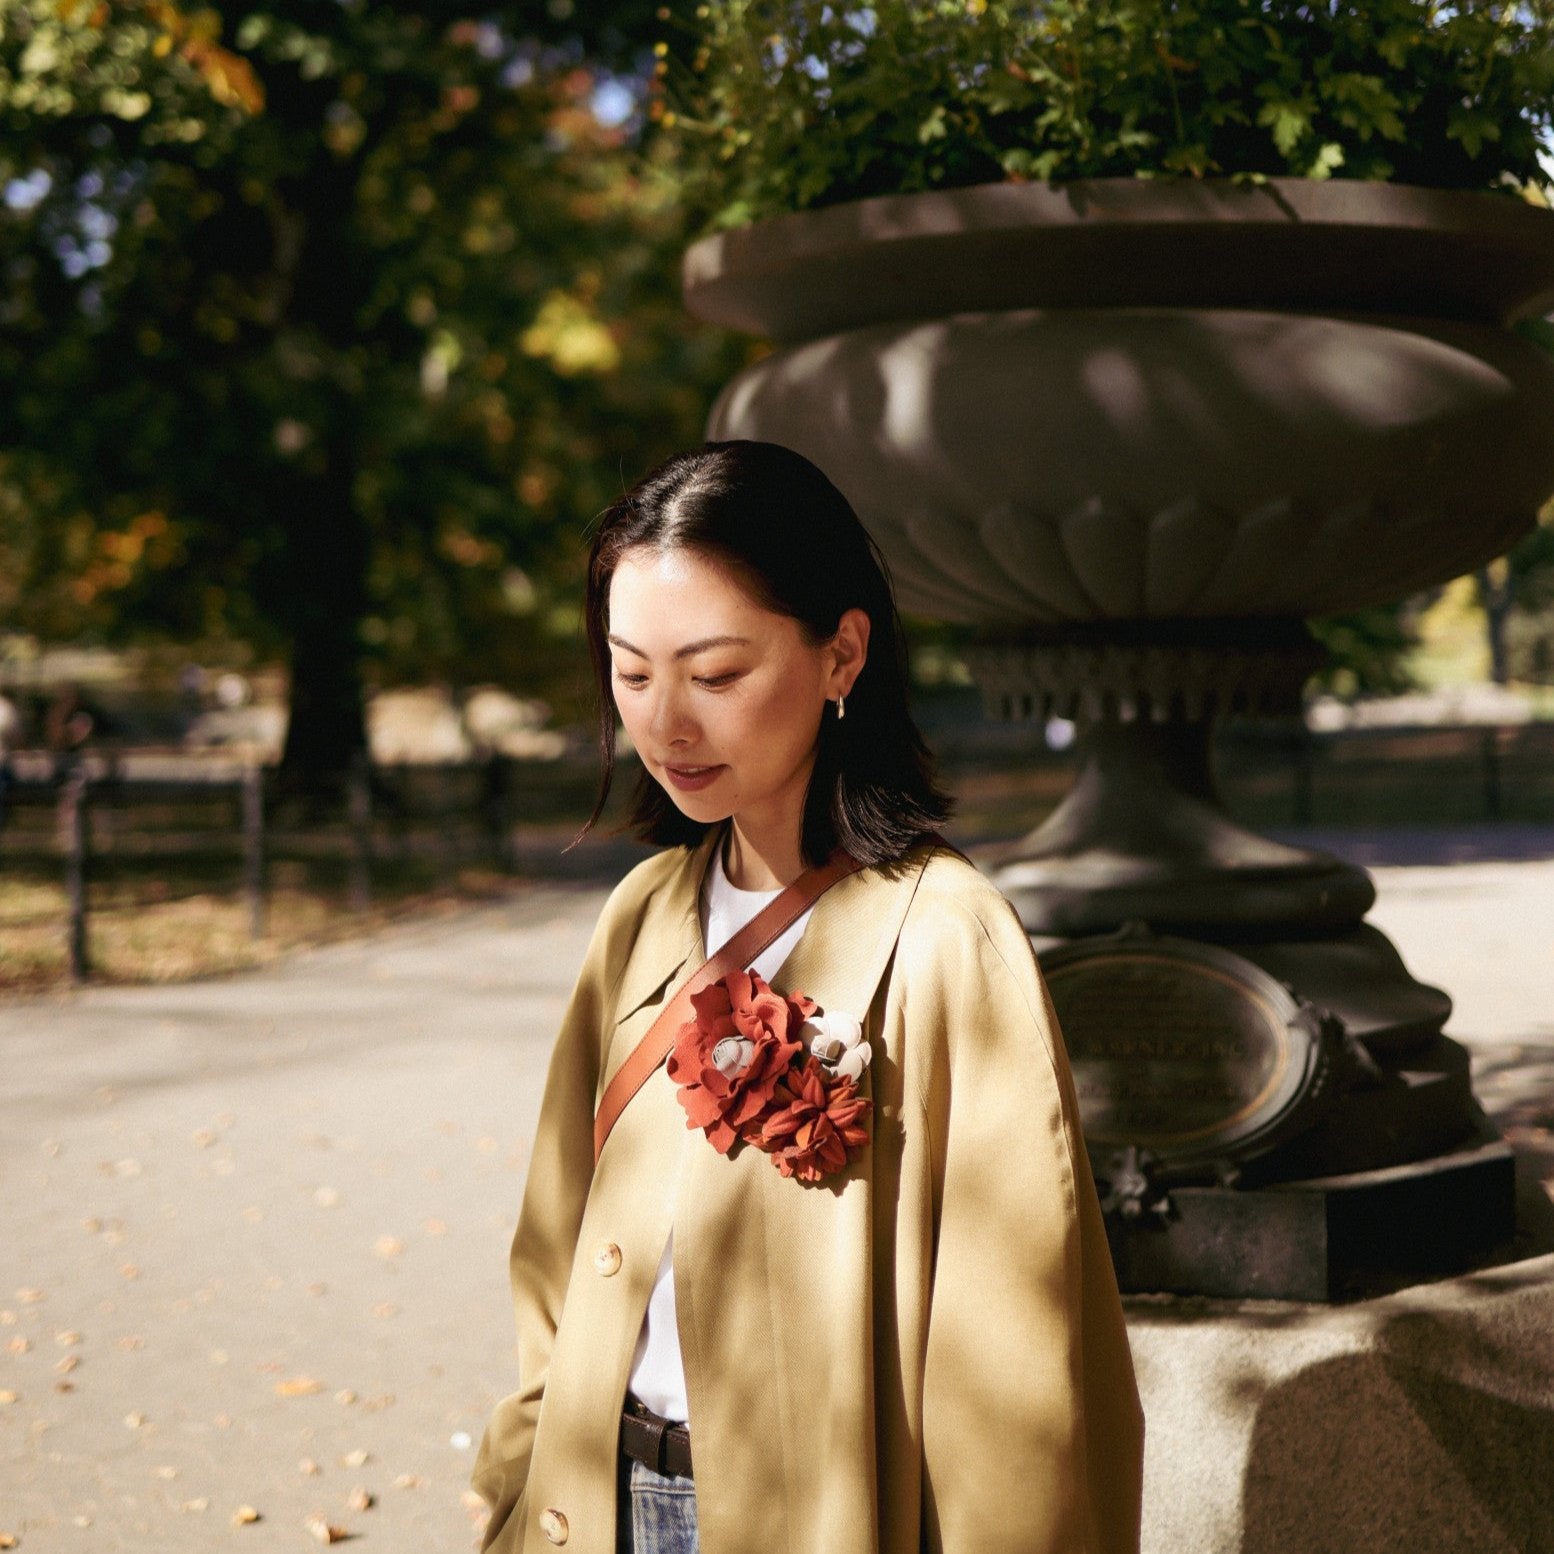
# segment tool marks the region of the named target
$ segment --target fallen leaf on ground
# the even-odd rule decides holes
[[[19,1538],[13,1533],[0,1531],[0,1549],[14,1549],[19,1547]]]
[[[89,1233],[96,1233],[102,1229],[102,1222],[94,1216],[83,1219],[82,1224],[82,1228]]]
[[[439,1219],[428,1219],[424,1224],[423,1228],[428,1235],[439,1236],[446,1234],[447,1230],[446,1223]]]
[[[404,1250],[404,1242],[396,1236],[384,1235],[379,1237],[375,1243],[375,1251],[380,1257],[389,1258],[400,1255]]]
[[[319,1543],[332,1544],[346,1540],[350,1535],[345,1529],[334,1526],[321,1514],[314,1514],[305,1520],[304,1527]]]
[[[202,1513],[208,1509],[209,1501],[207,1497],[197,1497],[181,1502],[180,1511],[187,1513]]]
[[[465,1490],[461,1496],[461,1503],[467,1508],[473,1511],[485,1511],[489,1509],[479,1494],[472,1490]]]
[[[138,1177],[142,1172],[141,1162],[132,1157],[113,1162],[110,1167],[112,1173],[121,1177]]]
[[[399,1308],[394,1302],[382,1302],[374,1305],[372,1309],[373,1315],[380,1319],[389,1319],[398,1314]]]
[[[8,1352],[19,1355],[28,1352],[31,1347],[31,1341],[24,1336],[18,1335],[9,1340],[7,1346]]]
[[[58,1393],[64,1394],[73,1392],[76,1389],[74,1383],[62,1380],[54,1383],[53,1390]]]
[[[315,1394],[323,1390],[321,1383],[311,1377],[301,1376],[275,1383],[275,1394],[284,1397],[295,1397]]]
[[[11,1326],[15,1325],[18,1319],[16,1314],[12,1309],[0,1310],[0,1325],[7,1326]]]
[[[349,1405],[355,1402],[357,1398],[356,1392],[351,1389],[342,1389],[334,1394],[334,1400],[340,1405]]]
[[[125,1414],[123,1422],[128,1428],[140,1428],[146,1423],[146,1416],[138,1410]]]
[[[138,1266],[132,1263],[128,1263],[121,1266],[119,1270],[120,1275],[127,1280],[133,1280],[140,1278],[140,1270]]]
[[[118,1347],[127,1351],[135,1351],[144,1347],[144,1338],[138,1335],[123,1335],[117,1341]]]
[[[242,1218],[249,1223],[260,1223],[265,1217],[263,1208],[259,1205],[248,1205],[242,1212]]]
[[[14,1390],[6,1389],[0,1389],[0,1406],[10,1405],[18,1401],[18,1395]]]
[[[177,1478],[180,1470],[174,1465],[160,1465],[155,1470],[155,1476],[164,1480],[171,1480]]]
[[[396,1397],[392,1394],[382,1394],[364,1401],[362,1405],[364,1411],[371,1412],[379,1411],[394,1404]]]
[[[327,1285],[319,1282],[314,1282],[307,1286],[307,1293],[313,1296],[321,1296],[327,1292]]]
[[[367,1511],[375,1505],[375,1496],[364,1487],[359,1486],[352,1491],[346,1502],[348,1509],[355,1511]]]
[[[234,1525],[243,1525],[255,1523],[261,1520],[261,1513],[251,1506],[244,1505],[237,1508],[232,1515],[232,1521]]]
[[[412,1473],[406,1473],[398,1476],[394,1481],[394,1487],[402,1490],[417,1489],[425,1486],[426,1481],[423,1476]]]
[[[55,1364],[54,1369],[58,1374],[68,1374],[79,1366],[79,1357],[75,1355],[67,1355],[60,1358]]]
[[[210,1148],[217,1140],[217,1134],[209,1129],[202,1128],[194,1132],[191,1136],[191,1140],[198,1148]]]
[[[79,1528],[86,1528],[92,1526],[92,1517],[82,1514],[73,1518],[73,1525]]]
[[[35,1304],[41,1302],[44,1297],[44,1293],[41,1289],[33,1287],[23,1287],[16,1290],[16,1299],[23,1304]]]
[[[83,1341],[81,1333],[71,1330],[66,1330],[56,1333],[55,1337],[56,1343],[62,1347],[72,1347],[78,1345]]]
[[[317,1476],[321,1470],[319,1465],[314,1459],[304,1458],[299,1461],[298,1466],[299,1472],[305,1476]]]
[[[347,1467],[359,1467],[365,1464],[369,1459],[369,1453],[362,1449],[356,1449],[341,1457],[340,1464]]]
[[[325,1186],[317,1189],[313,1195],[315,1203],[321,1207],[333,1207],[339,1204],[341,1197],[340,1193],[334,1188]]]

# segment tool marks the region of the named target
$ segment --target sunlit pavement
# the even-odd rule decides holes
[[[29,1551],[169,1553],[307,1548],[327,1525],[392,1554],[472,1548],[479,1514],[463,1500],[474,1449],[492,1403],[515,1382],[505,1262],[550,1041],[604,892],[600,886],[550,884],[526,888],[502,905],[295,958],[264,973],[174,988],[94,989],[71,997],[0,1005],[0,1250],[0,1527]],[[1529,1186],[1554,1171],[1554,832],[1524,833],[1516,849],[1464,843],[1464,863],[1380,864],[1375,921],[1396,940],[1414,974],[1449,988],[1458,1004],[1451,1028],[1475,1053],[1481,1099],[1518,1145]],[[1363,837],[1326,839],[1369,863],[1398,853]],[[1408,856],[1440,858],[1440,839]]]

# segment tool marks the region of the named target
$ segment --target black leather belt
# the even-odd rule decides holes
[[[621,1450],[628,1456],[643,1463],[661,1475],[692,1478],[692,1464],[688,1425],[673,1423],[651,1412],[633,1398],[628,1398],[622,1417],[620,1437]]]

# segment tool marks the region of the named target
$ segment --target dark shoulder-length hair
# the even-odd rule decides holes
[[[610,582],[622,557],[634,548],[693,550],[726,567],[762,606],[796,620],[812,644],[832,638],[845,611],[856,606],[868,614],[870,633],[865,664],[845,700],[845,718],[821,717],[817,755],[804,804],[801,845],[806,863],[821,864],[838,844],[866,865],[892,862],[935,830],[950,814],[951,802],[936,780],[933,760],[909,711],[906,652],[886,564],[845,497],[812,462],[778,444],[744,440],[709,443],[666,460],[603,513],[590,548],[585,617],[598,690],[601,787],[585,832],[601,815],[614,778],[616,718],[608,640]],[[639,777],[628,825],[649,843],[695,846],[708,827],[686,816],[644,768]]]

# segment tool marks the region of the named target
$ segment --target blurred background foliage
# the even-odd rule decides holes
[[[747,350],[688,323],[679,305],[675,266],[684,238],[672,181],[639,144],[641,92],[661,7],[490,6],[475,20],[455,6],[400,7],[347,0],[184,7],[167,0],[10,0],[0,21],[0,621],[45,639],[239,644],[290,661],[293,713],[283,765],[301,786],[330,782],[363,746],[363,685],[422,678],[544,684],[582,671],[575,636],[582,531],[590,518],[659,456],[697,437],[709,398]]]
[[[692,324],[679,303],[677,260],[693,229],[710,215],[702,155],[794,202],[820,196],[786,185],[844,145],[850,159],[824,197],[867,192],[898,152],[926,170],[991,136],[1004,150],[966,165],[981,176],[1028,176],[993,118],[942,92],[911,36],[886,37],[901,3],[824,14],[814,5],[594,3],[399,6],[355,0],[182,4],[169,0],[4,0],[0,34],[0,636],[123,647],[169,644],[204,662],[286,665],[292,691],[284,773],[295,789],[328,792],[364,745],[363,695],[386,685],[496,683],[551,699],[563,721],[583,715],[588,697],[578,613],[587,523],[668,450],[697,441],[712,395],[758,347]],[[867,42],[876,77],[845,99],[853,56],[831,50],[832,106],[792,40],[775,84],[749,78],[707,123],[676,121],[676,71],[705,72],[733,35],[778,15]],[[1544,529],[1470,586],[1499,635],[1491,666],[1511,677],[1554,681],[1548,618],[1554,607],[1554,531]],[[1337,658],[1329,682],[1345,693],[1400,688],[1429,600],[1323,627]],[[1201,0],[1161,61],[1151,35],[1101,26],[1140,5],[1048,8],[1071,45],[1083,28],[1152,59],[1178,92],[1235,63],[1214,53],[1213,17],[1243,0]],[[956,0],[913,10],[968,37],[1021,8]],[[1460,182],[1523,155],[1515,136],[1471,148],[1459,123]],[[1547,58],[1526,49],[1489,81],[1506,109]],[[1377,120],[1349,131],[1399,168],[1415,149]],[[955,633],[929,626],[917,637],[925,666],[954,663]],[[996,86],[1027,119],[1043,88],[1012,74]],[[1078,132],[1082,94],[1053,93],[1054,124]],[[1278,144],[1278,125],[1227,123],[1224,132]],[[893,91],[913,98],[911,122],[869,99]],[[782,155],[754,158],[748,136],[778,133]],[[737,45],[775,59],[766,33]],[[1397,70],[1432,54],[1415,38]]]

